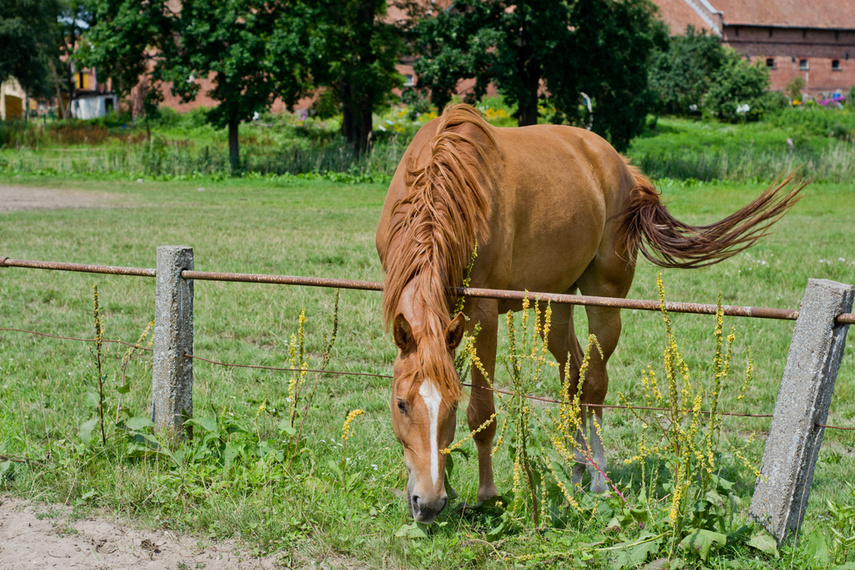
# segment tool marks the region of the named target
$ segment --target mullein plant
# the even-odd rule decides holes
[[[303,397],[303,389],[308,371],[308,359],[305,348],[305,308],[300,313],[297,334],[292,334],[289,345],[289,360],[293,372],[288,385],[288,416],[280,422],[279,426],[280,433],[293,441],[293,453],[289,454],[285,470],[289,470],[293,460],[299,450],[305,423],[307,416],[321,379],[322,372],[317,372],[313,383],[307,394]],[[320,371],[326,370],[332,355],[332,350],[337,339],[340,293],[337,291],[333,315],[333,327],[328,339],[326,331],[322,338],[322,351]],[[302,414],[299,408],[302,403]]]
[[[492,423],[497,417],[502,418],[493,451],[494,456],[504,445],[508,447],[513,466],[512,497],[505,515],[517,521],[531,520],[536,528],[550,526],[554,513],[561,511],[554,503],[562,497],[574,508],[582,510],[571,491],[572,484],[559,463],[572,464],[579,455],[590,459],[591,452],[586,443],[576,435],[581,426],[579,418],[581,392],[577,391],[573,397],[566,382],[562,388],[564,395],[557,413],[547,409],[533,410],[531,395],[541,387],[552,369],[559,366],[550,356],[546,342],[551,325],[551,307],[525,298],[519,318],[510,312],[506,316],[508,347],[508,354],[504,362],[511,384],[509,394],[493,391],[498,401],[497,411],[484,423],[442,452],[447,454],[458,449],[469,439]],[[464,357],[462,361],[476,368],[487,380],[489,389],[493,389],[493,381],[486,372],[474,346],[475,334],[465,338],[461,353]],[[582,383],[589,359],[586,354],[582,369]],[[590,346],[598,346],[593,335]],[[553,485],[557,492],[550,490]]]
[[[124,355],[121,356],[122,367],[121,378],[121,384],[118,389],[119,397],[116,407],[115,423],[119,424],[120,414],[123,409],[122,404],[123,396],[130,391],[130,384],[127,378],[127,369],[130,362],[138,350],[142,349],[143,344],[146,338],[154,326],[154,321],[150,321],[139,337],[136,343],[126,349]],[[153,335],[146,347],[151,348],[153,341]]]
[[[292,333],[289,345],[289,363],[293,371],[288,384],[288,409],[289,427],[295,430],[295,423],[297,418],[301,392],[307,376],[308,362],[306,355],[305,344],[305,326],[306,316],[304,307],[300,313],[297,333]]]
[[[98,408],[100,429],[102,440],[102,444],[106,446],[106,433],[104,415],[105,401],[104,384],[103,361],[103,321],[101,316],[98,289],[97,284],[92,286],[93,294],[93,305],[95,337],[94,347],[91,351],[95,359],[96,368],[98,383]]]
[[[686,539],[699,533],[717,531],[713,539],[723,545],[727,538],[721,531],[727,530],[720,507],[727,505],[728,515],[732,518],[736,498],[728,492],[733,485],[720,477],[721,430],[724,414],[720,407],[721,395],[730,378],[735,326],[725,338],[720,294],[716,315],[713,376],[707,387],[700,378],[694,378],[680,350],[665,303],[665,292],[660,273],[657,279],[662,317],[665,325],[666,345],[663,354],[664,378],[659,378],[651,366],[642,376],[643,406],[660,410],[658,414],[646,415],[635,409],[630,410],[640,423],[637,453],[624,462],[640,466],[643,496],[653,497],[660,486],[671,493],[662,502],[648,501],[647,506],[651,520],[664,520],[669,541],[669,558],[673,558],[678,546],[687,547]],[[742,447],[731,446],[732,453],[755,478],[760,473],[743,453],[753,440],[753,435]],[[749,351],[748,363],[739,390],[737,401],[742,401],[754,372]],[[659,480],[659,467],[663,462],[667,468],[667,480]],[[627,397],[621,392],[619,396],[622,405],[630,405]],[[662,505],[663,513],[652,512],[653,507]],[[706,503],[717,502],[717,506]]]
[[[733,485],[720,476],[721,427],[724,414],[720,407],[721,395],[731,378],[735,330],[725,336],[720,298],[716,315],[713,375],[707,384],[692,375],[679,347],[665,303],[665,293],[660,274],[657,282],[667,343],[663,352],[664,374],[661,378],[651,367],[641,376],[642,402],[631,403],[661,410],[651,418],[635,409],[630,410],[640,422],[637,454],[625,461],[640,467],[643,486],[637,498],[628,497],[607,477],[613,500],[631,512],[646,511],[648,524],[642,541],[632,547],[657,549],[666,545],[672,558],[678,547],[690,548],[688,541],[705,532],[719,541],[730,543],[736,496],[729,492]],[[590,335],[580,371],[577,390],[571,390],[569,367],[565,372],[565,383],[558,408],[533,409],[530,395],[540,388],[550,369],[558,366],[549,356],[546,341],[550,330],[551,308],[525,300],[520,317],[507,314],[508,353],[505,363],[511,385],[508,395],[496,391],[497,413],[464,437],[441,452],[448,454],[460,448],[467,440],[500,417],[494,452],[507,445],[513,465],[512,499],[504,516],[520,524],[530,519],[538,529],[551,526],[567,507],[588,519],[595,517],[598,504],[575,494],[568,469],[580,459],[593,465],[591,450],[581,428],[582,390],[593,350],[601,351],[595,335]],[[492,390],[493,378],[488,378],[474,347],[475,335],[465,337],[460,361],[482,372]],[[755,477],[760,474],[743,453],[751,443],[751,437],[742,447],[730,446],[730,453]],[[754,371],[749,352],[748,364],[738,388],[737,402],[743,400]],[[660,477],[658,465],[667,465],[669,474]],[[654,499],[659,488],[668,492],[664,499]],[[625,406],[631,404],[622,392],[618,397]],[[707,557],[713,542],[701,552]],[[625,544],[600,550],[623,549]],[[594,430],[603,428],[594,422]]]

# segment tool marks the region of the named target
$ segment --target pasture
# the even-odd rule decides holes
[[[541,533],[523,525],[498,531],[501,506],[457,512],[448,508],[429,529],[411,523],[403,495],[407,475],[390,422],[388,378],[322,375],[307,413],[298,452],[287,470],[289,373],[223,367],[196,361],[194,399],[197,438],[172,453],[157,452],[115,425],[150,414],[151,356],[135,351],[121,376],[127,347],[104,346],[107,443],[80,428],[95,416],[92,398],[98,383],[94,356],[87,345],[0,330],[0,456],[39,459],[30,465],[0,460],[0,493],[70,504],[81,514],[102,506],[146,526],[165,527],[216,539],[239,538],[260,553],[278,552],[287,567],[332,558],[349,567],[499,567],[550,565],[608,567],[616,565],[607,526],[617,513],[616,498],[588,498],[591,509]],[[5,176],[1,184],[99,193],[100,207],[0,212],[0,255],[10,258],[153,267],[157,245],[192,245],[197,270],[383,280],[374,246],[374,234],[386,188],[381,184],[350,185],[285,178],[173,181]],[[855,281],[855,190],[851,185],[818,183],[809,186],[803,199],[758,246],[710,269],[662,271],[667,300],[715,303],[720,292],[724,304],[797,308],[808,278]],[[195,355],[223,362],[289,367],[296,358],[289,350],[305,309],[304,339],[309,368],[318,368],[333,326],[336,291],[301,287],[199,282],[195,286]],[[105,338],[136,342],[154,314],[153,279],[0,268],[0,326],[82,338],[94,336],[92,285],[97,284]],[[855,495],[847,484],[855,467],[853,432],[826,430],[802,536],[825,535],[831,556],[816,556],[817,540],[803,539],[782,548],[779,557],[747,547],[717,552],[706,563],[713,567],[820,568],[854,560],[834,539],[853,541],[853,530],[833,514],[855,510]],[[737,385],[725,387],[720,406],[731,412],[772,413],[792,331],[792,322],[725,318],[725,331],[736,325],[733,367],[744,370],[750,354],[755,374],[741,402]],[[390,374],[395,347],[382,327],[378,292],[342,291],[339,299],[337,338],[329,353],[328,370]],[[665,336],[661,314],[625,310],[622,339],[610,364],[609,405],[642,397],[641,374],[650,366],[661,370]],[[658,185],[673,215],[690,224],[717,221],[750,200],[766,183],[683,183],[668,180]],[[609,475],[628,496],[638,493],[640,472],[622,461],[637,454],[638,422],[626,411],[606,411],[604,442],[610,457]],[[712,378],[715,317],[671,315],[684,358],[704,383]],[[850,338],[829,416],[829,424],[850,426],[855,416],[855,352]],[[768,419],[724,418],[722,437],[740,447],[756,434],[743,454],[758,466]],[[743,520],[755,479],[725,444],[719,464],[732,482]],[[478,475],[472,442],[468,442],[469,459],[457,454],[451,481],[463,501],[474,502]],[[629,297],[657,299],[657,269],[642,259]],[[495,456],[497,487],[503,495],[512,488],[511,458],[504,448]],[[554,371],[539,386],[542,395],[558,397],[558,374]],[[365,411],[350,423],[348,440],[342,437],[343,422],[355,408]],[[509,380],[500,360],[496,384],[506,386]],[[463,411],[458,413],[458,439],[467,432]],[[578,332],[585,338],[584,311],[577,311]]]

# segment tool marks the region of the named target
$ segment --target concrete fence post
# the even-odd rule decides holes
[[[825,424],[832,395],[845,344],[848,325],[835,324],[835,317],[852,309],[855,286],[824,280],[810,279],[799,311],[760,470],[748,515],[764,526],[781,543],[800,527],[808,501],[814,471],[824,432],[817,424]]]
[[[188,436],[192,435],[189,429],[183,430],[184,420],[192,416],[193,363],[185,354],[193,354],[193,281],[181,279],[181,271],[194,269],[192,248],[181,246],[162,246],[157,248],[156,296],[154,340],[152,398],[152,420],[155,425],[155,431],[166,435],[169,441],[174,442],[185,430]]]

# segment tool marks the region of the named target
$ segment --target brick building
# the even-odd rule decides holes
[[[855,83],[855,0],[812,3],[796,0],[653,0],[660,8],[661,16],[673,34],[683,34],[688,24],[721,36],[722,42],[745,54],[752,62],[761,61],[770,69],[771,89],[782,91],[788,82],[795,77],[803,77],[806,87],[801,91],[811,97],[847,92]]]

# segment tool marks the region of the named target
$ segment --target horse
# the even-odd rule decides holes
[[[376,245],[385,275],[382,309],[384,322],[397,348],[390,401],[394,434],[401,443],[408,473],[407,502],[411,516],[418,522],[431,523],[448,502],[444,483],[445,449],[453,442],[461,384],[453,363],[454,352],[466,333],[481,325],[474,345],[487,377],[474,366],[467,418],[470,431],[484,426],[473,437],[478,454],[478,502],[497,496],[490,453],[496,429],[493,395],[487,388],[495,369],[498,314],[521,309],[521,302],[466,297],[463,312],[453,316],[454,288],[461,286],[468,270],[472,287],[590,295],[625,298],[631,286],[638,252],[661,268],[699,267],[717,263],[753,245],[800,198],[803,185],[793,184],[793,175],[765,190],[752,202],[721,221],[705,226],[690,226],[670,215],[654,185],[602,138],[588,130],[555,124],[500,129],[489,125],[471,105],[459,104],[447,107],[441,116],[423,125],[407,148],[389,186],[376,234]],[[606,491],[605,456],[598,426],[602,426],[602,407],[608,387],[607,361],[615,350],[622,327],[619,308],[586,306],[589,330],[598,340],[600,351],[592,351],[581,394],[581,422],[591,450],[592,462],[577,454],[571,480],[579,485],[586,470],[591,474],[590,491]],[[552,323],[546,341],[563,377],[568,368],[571,396],[577,392],[583,353],[573,327],[573,305],[552,306]],[[474,265],[469,261],[477,244]]]

